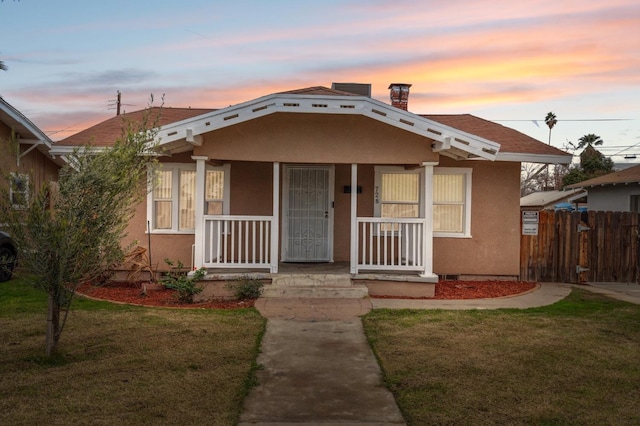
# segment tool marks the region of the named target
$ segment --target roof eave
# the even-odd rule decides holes
[[[640,185],[640,180],[630,180],[628,181],[609,182],[593,183],[585,183],[587,184],[581,182],[567,186],[567,188],[577,189],[582,188],[590,188],[608,186],[625,185],[629,185],[636,184]]]
[[[572,159],[572,155],[561,155],[539,154],[521,153],[503,152],[499,152],[495,161],[514,162],[523,162],[545,164],[564,164],[566,165],[571,164]]]

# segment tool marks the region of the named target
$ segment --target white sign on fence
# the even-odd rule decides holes
[[[523,223],[522,228],[522,235],[538,235],[538,223]]]
[[[533,223],[538,224],[539,222],[539,212],[537,211],[522,211],[522,222],[525,223]]]

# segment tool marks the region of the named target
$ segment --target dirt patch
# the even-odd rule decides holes
[[[89,284],[85,284],[78,289],[79,293],[95,299],[113,301],[111,302],[123,303],[146,306],[180,308],[234,309],[253,307],[255,300],[247,300],[243,301],[233,300],[211,300],[189,304],[181,303],[178,299],[176,291],[164,288],[143,290],[143,284],[139,283],[134,284],[124,283],[110,283],[100,286],[96,286]]]
[[[253,307],[256,300],[239,301],[235,300],[212,300],[189,304],[180,303],[174,290],[162,288],[158,289],[147,289],[146,293],[142,291],[143,284],[112,283],[102,286],[84,285],[79,288],[79,293],[95,299],[106,300],[116,302],[147,306],[182,308],[235,309]],[[441,281],[436,284],[434,297],[427,299],[464,299],[493,298],[517,295],[531,290],[536,287],[536,283],[513,281]],[[409,297],[386,296],[371,296],[377,298],[416,299]]]
[[[531,290],[536,287],[536,283],[532,282],[508,281],[441,281],[436,284],[434,297],[426,298],[403,297],[393,296],[371,296],[377,298],[414,299],[468,299],[491,298],[504,297],[517,295]]]

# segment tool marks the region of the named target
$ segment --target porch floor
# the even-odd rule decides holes
[[[350,275],[351,279],[358,280],[392,281],[407,282],[437,282],[437,279],[429,277],[420,277],[418,273],[413,271],[362,271],[357,274],[350,274],[350,267],[349,262],[305,263],[298,263],[280,262],[278,268],[279,273],[273,274],[264,270],[256,269],[243,269],[231,268],[209,269],[208,273],[204,280],[222,280],[235,279],[245,276],[256,279],[269,279],[276,275]]]

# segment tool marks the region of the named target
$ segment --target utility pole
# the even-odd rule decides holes
[[[121,93],[118,89],[117,94],[117,99],[115,100],[109,100],[108,103],[108,109],[110,110],[114,109],[114,102],[115,104],[116,114],[118,117],[121,113],[121,108],[122,104],[121,99]]]

